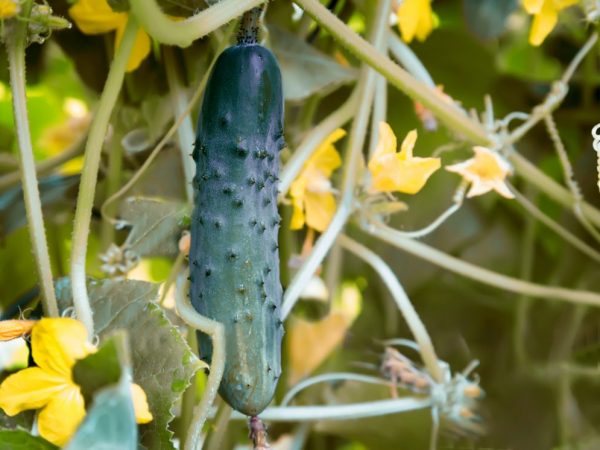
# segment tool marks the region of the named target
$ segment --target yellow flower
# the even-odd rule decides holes
[[[398,25],[402,37],[405,42],[410,43],[416,35],[418,41],[424,41],[432,31],[435,28],[439,25],[439,21],[437,17],[433,12],[431,6],[431,0],[403,0],[397,10]]]
[[[6,341],[14,339],[22,336],[29,333],[36,322],[32,320],[4,320],[0,322],[0,341]]]
[[[69,9],[69,13],[81,31],[85,34],[101,34],[116,30],[115,50],[120,44],[128,18],[128,14],[124,12],[116,12],[112,10],[106,0],[79,0]],[[127,71],[130,72],[138,68],[140,64],[148,55],[150,51],[150,39],[148,35],[144,30],[140,28],[137,34],[132,52],[127,65]]]
[[[0,19],[10,18],[16,15],[19,10],[18,3],[14,0],[0,0]]]
[[[448,171],[460,174],[465,180],[471,183],[471,187],[466,197],[472,197],[482,195],[492,190],[494,190],[501,195],[506,198],[512,199],[514,196],[504,181],[511,170],[509,163],[498,154],[485,147],[474,146],[475,157],[457,164],[445,167]]]
[[[33,358],[37,366],[24,369],[6,378],[0,386],[0,406],[8,416],[13,416],[24,410],[33,409],[40,409],[38,420],[38,428],[41,436],[58,446],[65,445],[85,416],[84,399],[79,386],[72,379],[72,369],[76,361],[95,351],[95,347],[87,342],[87,333],[83,324],[76,320],[68,318],[43,318],[33,326],[31,341]],[[140,394],[141,388],[132,384],[132,392],[136,417],[139,423],[145,423],[152,419],[145,400]]]
[[[579,0],[523,0],[523,5],[526,11],[534,16],[529,38],[529,43],[535,46],[539,46],[550,33],[556,25],[559,11],[577,3]]]
[[[336,202],[332,192],[331,184],[329,179],[333,171],[341,165],[341,159],[333,144],[347,134],[343,129],[337,129],[323,141],[310,158],[306,161],[300,174],[291,185],[290,192],[293,208],[293,215],[291,221],[291,230],[301,229],[305,223],[311,228],[321,232],[327,228],[336,210]]]
[[[368,165],[372,178],[372,187],[374,191],[383,192],[391,192],[396,191],[409,194],[415,194],[421,190],[430,176],[440,168],[440,158],[413,157],[413,150],[417,137],[417,131],[413,130],[408,133],[401,146],[400,152],[396,153],[397,145],[396,137],[390,126],[385,122],[379,122],[379,141],[373,156]]]

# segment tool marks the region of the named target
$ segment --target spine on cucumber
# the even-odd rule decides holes
[[[280,354],[283,329],[280,314],[282,290],[279,277],[278,231],[280,220],[277,209],[279,152],[283,145],[283,102],[281,76],[277,61],[270,51],[258,44],[243,42],[224,51],[217,60],[206,88],[198,124],[194,155],[197,166],[195,180],[195,206],[191,227],[190,271],[192,304],[198,312],[224,324],[226,337],[226,361],[224,375],[218,392],[235,409],[250,416],[258,415],[271,401],[281,370]],[[200,357],[208,362],[212,359],[212,347],[209,337],[199,333]]]

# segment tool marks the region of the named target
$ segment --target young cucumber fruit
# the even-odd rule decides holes
[[[205,91],[197,132],[194,155],[197,166],[195,180],[195,206],[191,227],[190,270],[192,304],[199,313],[224,324],[226,340],[226,363],[219,393],[235,409],[250,416],[259,414],[271,401],[281,370],[280,354],[283,329],[280,314],[282,290],[279,277],[278,231],[280,220],[277,209],[279,152],[283,145],[283,100],[280,70],[277,61],[269,50],[255,43],[232,46],[224,51],[216,62]],[[200,357],[209,362],[212,356],[211,340],[199,332]]]

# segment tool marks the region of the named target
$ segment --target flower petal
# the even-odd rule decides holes
[[[113,11],[108,4],[106,0],[78,0],[69,10],[69,14],[73,19],[78,27],[83,33],[92,35],[105,33],[116,29],[126,23],[127,19],[127,14]]]
[[[298,230],[303,228],[305,221],[305,217],[303,207],[303,198],[296,197],[292,199],[293,212],[290,224],[290,230]]]
[[[127,72],[131,72],[137,69],[141,63],[148,55],[150,53],[151,43],[149,36],[142,28],[139,28],[135,38],[134,45],[127,64],[126,69]],[[117,28],[115,44],[115,52],[120,45],[123,35],[126,23],[124,23]]]
[[[16,15],[19,10],[19,4],[14,0],[0,0],[0,19],[5,19],[10,18]]]
[[[404,0],[397,10],[398,24],[402,37],[405,42],[410,43],[415,36],[421,41],[425,40],[437,24],[436,18],[433,14],[430,0]]]
[[[57,446],[62,446],[66,444],[77,428],[85,416],[85,410],[84,399],[78,386],[72,385],[69,388],[65,389],[57,395],[53,396],[51,401],[42,409],[38,417],[38,427],[40,435]]]
[[[32,328],[32,350],[33,358],[40,368],[61,374],[65,378],[70,379],[72,367],[76,359],[80,359],[91,353],[92,349],[87,340],[87,331],[83,324],[75,319],[67,318],[43,318]]]
[[[388,154],[395,154],[397,146],[397,142],[396,137],[391,127],[387,122],[381,121],[379,124],[379,130],[378,143],[375,150],[373,154],[372,160],[377,157],[382,156]]]
[[[53,396],[68,386],[69,380],[60,375],[47,372],[38,367],[32,367],[20,371],[6,378],[0,386],[0,406],[10,417],[22,411],[30,409],[37,409],[47,404]]]
[[[333,171],[341,165],[341,159],[336,149],[333,144],[346,135],[345,129],[336,129],[322,142],[305,164],[305,168],[309,168],[311,167],[320,170],[325,177],[330,177]]]
[[[0,322],[0,341],[6,341],[14,339],[22,336],[29,333],[33,327],[36,321],[30,320],[4,320]]]
[[[330,193],[318,193],[306,192],[304,201],[306,214],[306,224],[310,227],[320,232],[324,232],[336,212],[336,202],[334,196]]]
[[[530,14],[537,14],[541,9],[543,5],[546,0],[523,0],[523,6],[526,11]]]
[[[408,133],[402,143],[401,148],[399,155],[400,160],[409,160],[413,158],[413,150],[418,136],[417,131],[414,129]]]
[[[492,188],[498,193],[502,196],[509,199],[513,199],[516,197],[515,196],[511,191],[505,182],[503,181],[498,180],[491,183]]]
[[[529,43],[534,46],[539,46],[551,32],[557,23],[558,18],[557,11],[550,1],[546,1],[543,6],[540,12],[535,15],[532,24],[529,37]]]
[[[143,424],[148,423],[154,419],[149,409],[146,395],[143,389],[138,385],[132,382],[131,387],[131,393],[136,421],[139,424]]]
[[[413,158],[408,161],[401,161],[399,179],[399,183],[396,185],[395,190],[403,193],[412,194],[418,193],[424,186],[430,176],[441,167],[441,163],[439,158]]]

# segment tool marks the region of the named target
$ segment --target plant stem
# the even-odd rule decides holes
[[[302,291],[321,263],[345,225],[354,208],[354,194],[358,166],[361,159],[364,141],[373,99],[376,71],[363,64],[358,85],[358,109],[351,130],[346,153],[343,159],[345,165],[342,182],[342,192],[340,204],[328,227],[315,244],[314,249],[299,270],[284,294],[282,309],[282,320],[286,318],[297,301]],[[379,0],[376,15],[372,29],[371,39],[377,46],[385,35],[382,30],[382,26],[389,14],[390,0]]]
[[[114,222],[116,220],[107,214],[108,206],[125,194],[139,179],[146,171],[168,141],[169,141],[189,115],[192,108],[200,99],[206,85],[212,69],[219,55],[228,43],[228,39],[237,25],[235,22],[229,26],[225,37],[221,43],[220,47],[213,58],[210,65],[203,75],[200,83],[186,107],[185,111],[179,115],[162,139],[157,143],[155,147],[138,170],[127,182],[122,188],[105,201],[101,208],[102,217]]]
[[[109,149],[108,154],[108,169],[105,180],[105,198],[109,197],[117,191],[121,182],[122,168],[122,146],[121,142],[123,135],[123,130],[118,127],[113,127],[113,132],[108,145]],[[101,227],[101,248],[103,252],[115,241],[115,228],[111,222],[103,219]],[[114,206],[108,212],[112,215],[115,209]]]
[[[566,184],[574,200],[572,208],[574,214],[580,223],[597,242],[600,242],[600,234],[588,220],[582,210],[583,196],[578,184],[575,180],[575,176],[565,147],[551,113],[544,118],[545,124],[556,151],[563,170],[563,176]]]
[[[309,387],[319,383],[330,382],[350,381],[381,385],[392,387],[396,386],[392,382],[378,377],[348,372],[336,372],[332,373],[327,373],[318,375],[301,381],[292,387],[286,394],[281,403],[282,407],[286,406],[302,391]]]
[[[346,102],[339,108],[313,128],[302,141],[286,164],[282,169],[280,177],[279,190],[280,196],[285,195],[290,187],[290,186],[301,170],[305,162],[311,155],[320,143],[324,141],[332,132],[341,127],[352,118],[358,105],[358,89],[355,88]]]
[[[565,241],[569,243],[581,252],[594,260],[600,263],[600,253],[585,242],[555,221],[544,213],[521,193],[511,186],[510,185],[511,190],[515,196],[515,198],[531,216],[545,225],[561,237]]]
[[[557,182],[540,170],[528,160],[514,150],[509,150],[508,157],[519,176],[530,183],[556,202],[567,208],[571,208],[575,200],[571,193]],[[581,207],[584,215],[593,223],[597,226],[600,226],[600,211],[586,202],[582,202]]]
[[[25,51],[27,43],[27,33],[28,23],[25,21],[15,25],[16,29],[8,35],[6,40],[13,105],[13,110],[19,149],[19,166],[30,238],[41,288],[43,309],[46,316],[53,317],[58,316],[58,309],[56,301],[50,260],[44,226],[42,208],[40,198],[28,119],[25,80]],[[23,15],[28,16],[31,10],[32,2],[26,0],[21,6]]]
[[[515,358],[518,364],[522,366],[527,362],[527,329],[529,313],[531,306],[532,299],[522,294],[518,299],[518,304],[516,310],[515,321],[513,333],[513,342],[515,354]],[[525,215],[525,230],[522,239],[521,247],[522,251],[521,257],[520,278],[527,281],[531,280],[534,264],[535,246],[535,242],[537,227],[536,217],[533,215]],[[526,198],[522,196],[524,200],[528,202]]]
[[[202,446],[202,428],[208,416],[209,410],[216,396],[224,372],[225,360],[225,336],[223,324],[200,315],[190,304],[186,294],[188,285],[185,281],[188,271],[179,276],[175,299],[177,311],[180,316],[188,325],[210,336],[212,340],[213,352],[207,384],[201,402],[195,408],[191,425],[187,433],[184,450],[200,450]]]
[[[85,150],[84,165],[79,190],[76,209],[72,242],[71,263],[71,284],[75,309],[78,319],[82,321],[86,327],[90,338],[94,335],[93,319],[88,296],[86,282],[86,255],[91,216],[102,148],[110,117],[122,85],[129,56],[132,50],[136,34],[139,28],[134,19],[130,18],[126,26],[122,40],[111,65],[107,79],[102,93],[97,111],[92,122]]]
[[[193,189],[192,182],[195,171],[195,163],[191,155],[193,149],[195,138],[195,133],[188,107],[189,101],[185,87],[182,84],[178,69],[178,63],[175,57],[174,49],[164,46],[164,56],[169,92],[175,116],[179,117],[183,116],[183,120],[177,129],[184,179],[186,196],[189,204],[193,203]]]
[[[39,162],[35,164],[35,170],[38,176],[44,175],[50,172],[64,163],[78,156],[83,153],[87,133],[85,133],[79,140],[57,155]],[[7,189],[19,183],[21,175],[19,170],[0,176],[0,191]]]
[[[297,0],[296,3],[300,6],[320,25],[327,30],[343,45],[384,76],[394,85],[414,100],[418,100],[452,130],[462,134],[468,139],[479,144],[492,144],[492,140],[481,126],[465,116],[459,108],[452,104],[447,103],[438,92],[413,77],[383,54],[377,50],[376,46],[370,44],[355,33],[324,6],[316,0]],[[387,21],[381,26],[388,27]]]
[[[379,221],[372,221],[362,228],[372,235],[401,249],[441,267],[471,279],[508,291],[539,298],[560,300],[580,304],[586,304],[600,306],[600,294],[588,291],[575,290],[559,287],[544,286],[503,275],[456,258],[420,242],[405,238]]]
[[[403,42],[395,33],[389,33],[389,50],[392,55],[404,68],[406,70],[418,80],[433,89],[436,88],[435,82],[423,64],[408,45]]]
[[[354,32],[316,0],[297,0],[296,3],[300,6],[318,23],[332,34],[340,43],[378,71],[392,84],[414,100],[419,101],[450,129],[462,135],[475,144],[495,147],[500,143],[498,136],[488,134],[482,126],[465,115],[458,107],[449,104],[432,88],[414,78]],[[553,180],[516,152],[512,152],[508,156],[516,170],[522,177],[530,182],[547,195],[564,206],[569,207],[573,201],[571,193]],[[584,213],[595,225],[600,226],[600,211],[585,202],[582,207]],[[506,140],[506,145],[514,142],[524,135],[535,123],[527,123],[511,134]],[[577,66],[572,63],[567,71],[567,76]],[[543,115],[532,118],[536,122],[542,119]],[[587,43],[581,51],[586,51],[590,48]],[[558,96],[553,101],[562,99]],[[593,35],[589,41],[595,40]]]
[[[219,408],[215,423],[214,428],[210,435],[206,450],[218,450],[222,448],[224,438],[225,438],[231,416],[233,410],[226,402],[222,402]]]
[[[273,407],[267,409],[260,414],[262,420],[277,422],[311,422],[325,420],[349,420],[380,416],[429,408],[431,407],[431,400],[407,397],[403,398],[342,405],[320,406]],[[231,419],[240,420],[245,420],[248,418],[240,413],[234,412]]]
[[[428,372],[437,383],[443,383],[443,376],[438,358],[429,335],[426,328],[403,288],[398,279],[390,268],[378,255],[362,245],[342,234],[338,240],[342,246],[369,264],[379,275],[389,290],[392,296],[404,318],[418,345],[420,354]]]
[[[156,40],[163,44],[187,47],[195,40],[205,36],[245,12],[262,4],[266,0],[224,0],[183,21],[174,21],[163,13],[155,0],[130,0],[130,12],[149,35]]]

